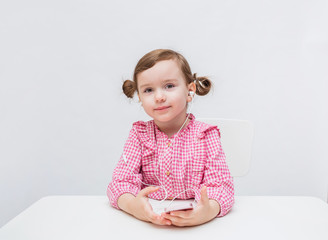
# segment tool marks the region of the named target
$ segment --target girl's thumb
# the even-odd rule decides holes
[[[151,186],[153,187],[147,187],[141,190],[140,192],[142,196],[148,196],[150,194],[159,190],[159,187],[155,187]]]
[[[204,203],[204,202],[209,201],[207,193],[207,187],[205,186],[204,185],[201,189],[201,197],[200,201]]]

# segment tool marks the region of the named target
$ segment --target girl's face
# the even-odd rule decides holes
[[[162,124],[170,124],[177,125],[184,121],[186,117],[187,103],[193,99],[187,94],[191,91],[195,92],[195,84],[193,83],[187,85],[183,75],[176,61],[174,60],[164,60],[158,62],[151,68],[139,73],[137,77],[138,81],[138,96],[146,113],[154,119],[155,123],[159,126]]]

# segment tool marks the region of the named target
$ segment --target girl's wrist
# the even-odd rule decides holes
[[[212,214],[210,215],[214,218],[220,213],[221,209],[220,205],[217,201],[213,199],[209,199],[209,203],[211,211]]]

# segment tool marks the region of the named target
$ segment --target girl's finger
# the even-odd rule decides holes
[[[150,221],[155,224],[160,225],[171,225],[171,221],[162,217],[163,216],[158,215],[154,213],[150,218]]]
[[[159,189],[159,187],[147,187],[143,189],[139,192],[139,194],[137,195],[144,196],[145,196],[145,197],[154,192],[158,191]]]
[[[170,214],[163,214],[165,215],[165,219],[166,219],[170,220],[171,224],[177,226],[188,226],[192,225],[191,222],[191,220],[189,219],[182,218],[177,216],[173,216]]]
[[[191,218],[193,211],[194,210],[186,210],[184,211],[174,211],[170,212],[169,216],[170,215],[171,216],[183,218],[187,219]]]

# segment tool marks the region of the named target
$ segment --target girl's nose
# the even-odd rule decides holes
[[[155,99],[157,102],[161,102],[165,101],[166,98],[164,93],[162,92],[164,91],[159,91],[161,90],[155,92]]]

